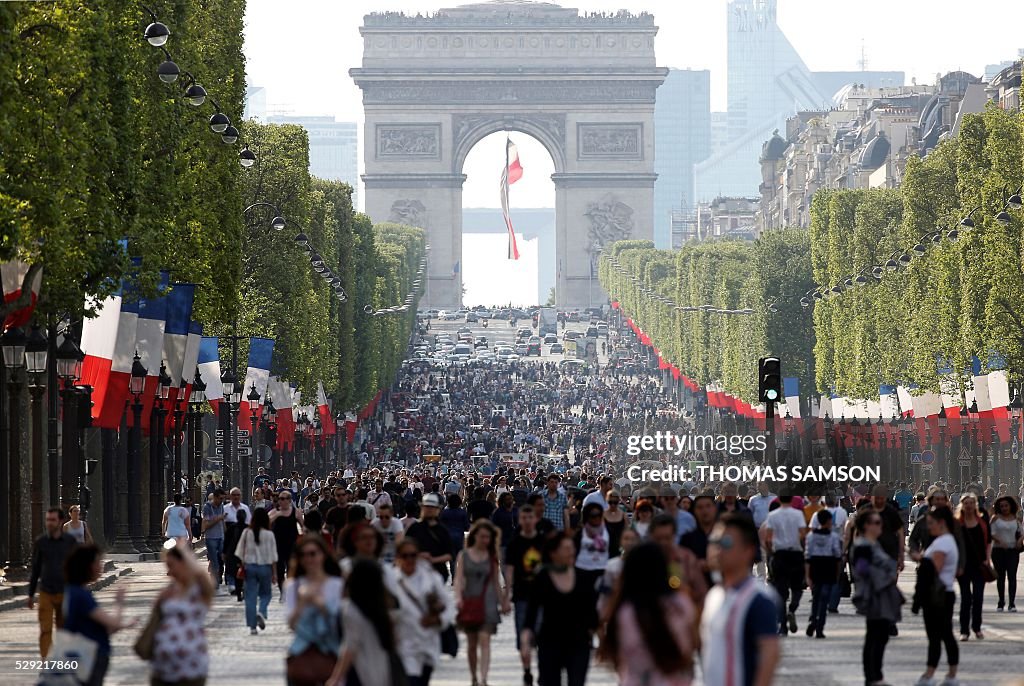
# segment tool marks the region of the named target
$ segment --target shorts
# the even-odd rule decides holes
[[[526,627],[526,620],[528,605],[528,601],[514,601],[514,612],[515,630],[516,646],[517,650],[521,649],[520,640],[520,635],[523,628],[530,628],[536,639],[537,625],[540,625],[542,610],[538,611],[536,626]],[[534,641],[534,646],[536,646],[536,640]]]

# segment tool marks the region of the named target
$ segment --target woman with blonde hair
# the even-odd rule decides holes
[[[487,686],[487,677],[490,665],[490,641],[500,622],[499,607],[501,612],[507,614],[512,609],[500,590],[504,584],[498,551],[500,543],[500,531],[486,518],[475,521],[468,534],[466,547],[459,554],[457,559],[454,589],[457,610],[457,623],[467,636],[467,655],[473,686]]]

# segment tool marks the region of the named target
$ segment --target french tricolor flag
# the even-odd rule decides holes
[[[198,365],[200,376],[206,387],[206,398],[215,414],[219,414],[219,404],[223,397],[223,386],[221,380],[221,373],[219,356],[218,337],[204,337],[200,339],[198,358]]]
[[[175,390],[178,403],[189,403],[193,382],[197,369],[200,343],[202,338],[203,325],[191,320],[186,341],[180,382],[175,386]],[[166,420],[166,430],[169,434],[175,429],[173,413],[168,413]],[[184,405],[183,410],[188,407]]]
[[[95,317],[85,319],[83,323],[81,348],[84,354],[81,378],[81,384],[92,386],[92,413],[94,421],[99,419],[105,402],[118,335],[118,330],[121,318],[122,292],[120,287],[117,292],[100,303],[96,309],[97,313]],[[123,411],[123,400],[118,408]]]
[[[169,280],[167,272],[161,272],[160,292],[155,298],[141,300],[137,331],[138,352],[141,363],[148,370],[142,400],[143,407],[141,422],[142,431],[148,432],[150,424],[150,417],[156,396],[160,367],[163,361],[164,337],[168,307],[167,289]]]
[[[332,435],[336,433],[335,428],[327,398],[322,382],[318,382],[318,392],[317,411],[321,422],[323,435]]]
[[[4,303],[8,303],[20,297],[25,278],[28,274],[31,264],[18,260],[0,263],[0,287],[2,287]],[[28,323],[37,302],[42,280],[42,270],[40,269],[36,274],[31,283],[31,299],[29,305],[8,314],[3,324],[4,329],[14,326],[22,326]]]
[[[270,381],[269,386],[272,400],[277,416],[276,448],[280,450],[289,449],[293,443],[295,429],[292,408],[292,390],[288,382],[276,377]]]
[[[910,389],[901,385],[897,385],[897,395],[902,417],[914,417],[913,401]]]
[[[1000,369],[988,373],[988,392],[992,418],[1001,442],[1006,443],[1010,441],[1009,411],[1008,407],[1011,401],[1006,370]]]
[[[791,417],[796,419],[801,417],[799,391],[799,379],[795,377],[784,377],[783,382],[783,388],[786,406]]]
[[[940,377],[941,402],[947,421],[948,432],[946,436],[960,436],[962,432],[961,420],[962,394],[956,378],[951,374]]]
[[[900,416],[899,405],[896,393],[896,387],[891,385],[879,385],[879,394],[880,416],[886,419],[892,419]]]
[[[269,338],[251,337],[248,356],[248,364],[244,384],[242,388],[242,401],[245,402],[253,385],[261,398],[261,404],[257,409],[256,418],[261,417],[262,405],[266,395],[269,381],[269,371],[273,354],[274,340]]]
[[[166,324],[164,334],[162,358],[166,366],[167,373],[171,380],[171,387],[167,406],[172,409],[178,397],[184,374],[184,368],[189,336],[192,323],[192,314],[195,288],[194,284],[176,283],[167,297]],[[173,415],[167,413],[168,420]]]
[[[93,394],[94,403],[93,410],[94,425],[100,428],[113,429],[120,428],[130,393],[130,379],[137,343],[137,328],[140,308],[138,300],[125,282],[122,282],[121,297],[115,341],[108,375],[105,382],[105,390],[101,396]],[[98,360],[92,364],[96,368],[102,363]],[[83,342],[85,338],[85,329],[83,324]]]

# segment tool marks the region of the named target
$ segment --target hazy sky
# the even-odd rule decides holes
[[[986,64],[1012,59],[1024,45],[1024,2],[1017,0],[868,0],[778,0],[778,24],[812,70],[857,70],[863,43],[868,69],[901,70],[921,83],[934,83],[935,75],[959,68],[980,76]],[[429,0],[248,0],[245,49],[249,83],[267,87],[268,107],[281,113],[334,115],[340,120],[363,122],[360,92],[350,79],[347,70],[361,63],[362,42],[358,32],[364,14],[371,11],[431,12],[464,3]],[[660,29],[656,44],[658,64],[669,67],[711,69],[713,110],[726,109],[726,41],[725,28],[727,0],[657,0],[642,2],[619,0],[588,0],[559,3],[585,11],[646,10],[652,12]],[[476,146],[466,163],[465,206],[497,206],[496,184],[503,159],[500,135]],[[543,148],[521,133],[515,136],[527,175],[514,187],[512,202],[521,206],[552,206],[553,186],[547,178],[553,167]],[[532,187],[537,175],[544,175],[544,182]]]

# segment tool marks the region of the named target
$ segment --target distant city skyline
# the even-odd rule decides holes
[[[778,24],[811,70],[856,71],[863,49],[869,70],[898,70],[906,72],[907,82],[933,83],[937,74],[959,69],[981,76],[986,66],[1014,58],[1024,42],[1018,28],[1024,24],[1024,3],[1008,3],[1002,0],[975,0],[969,13],[953,0],[890,2],[879,0],[860,0],[855,9],[817,0],[778,0]],[[379,3],[366,0],[298,0],[285,6],[272,0],[249,0],[245,21],[245,47],[248,83],[267,88],[268,111],[299,116],[333,115],[337,120],[363,122],[361,94],[348,75],[348,69],[361,65],[362,42],[357,31],[366,13],[387,10],[428,13],[465,3],[416,0]],[[624,3],[620,0],[592,0],[558,3],[584,12],[628,10],[652,12],[660,28],[656,46],[659,66],[711,70],[711,110],[726,110],[726,0],[707,0],[697,3]],[[467,183],[464,206],[492,207],[497,194],[490,188],[493,162],[472,155],[464,171],[470,178],[485,177],[477,192]],[[535,158],[544,148],[522,134],[517,141],[525,163],[528,154]],[[523,190],[519,195],[524,207],[550,206],[552,201]],[[549,191],[534,191],[553,198],[553,185],[548,181]]]

